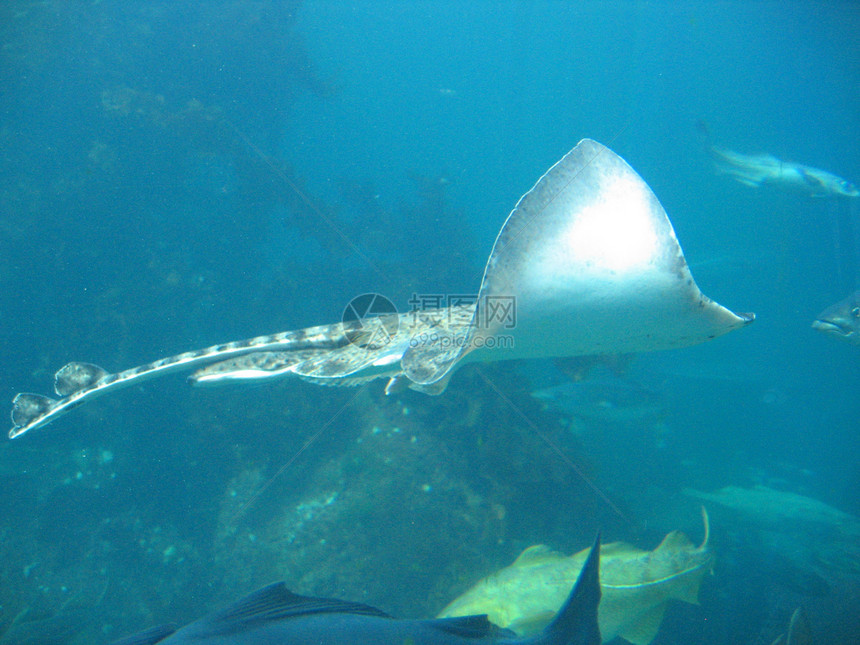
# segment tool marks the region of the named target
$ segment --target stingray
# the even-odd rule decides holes
[[[676,348],[704,342],[752,322],[753,314],[735,314],[702,294],[693,279],[667,215],[651,189],[623,159],[596,141],[584,139],[545,173],[512,210],[495,241],[475,301],[450,307],[395,313],[252,338],[187,352],[113,374],[91,363],[69,363],[54,376],[57,399],[29,393],[18,394],[13,401],[11,439],[42,426],[91,399],[150,378],[182,370],[201,368],[190,379],[200,385],[295,375],[321,384],[350,385],[387,377],[386,393],[406,387],[429,394],[441,394],[456,369],[468,362],[640,352]]]

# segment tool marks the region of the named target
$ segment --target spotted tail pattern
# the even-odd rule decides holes
[[[323,351],[330,351],[361,340],[363,332],[360,320],[285,332],[217,345],[176,355],[112,374],[95,365],[73,362],[60,369],[55,376],[55,392],[62,398],[56,399],[36,394],[20,393],[14,398],[11,416],[14,426],[9,432],[10,439],[47,424],[87,401],[112,391],[159,376],[250,353],[268,351],[295,351],[313,349]]]

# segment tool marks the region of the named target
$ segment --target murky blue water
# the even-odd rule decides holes
[[[494,365],[487,382],[465,368],[442,397],[382,396],[380,383],[343,391],[292,381],[247,388],[192,390],[178,377],[156,380],[95,403],[0,448],[0,630],[10,643],[26,642],[12,630],[46,619],[54,643],[100,643],[159,622],[188,620],[276,578],[299,591],[369,602],[398,615],[426,616],[529,545],[542,542],[569,553],[586,547],[594,531],[650,549],[671,529],[699,537],[698,502],[681,491],[760,486],[796,493],[858,516],[859,348],[811,330],[816,314],[860,285],[860,198],[822,197],[772,186],[749,187],[715,171],[698,124],[705,124],[715,145],[749,154],[767,153],[860,182],[860,11],[854,3],[412,2],[8,2],[0,11],[0,341],[4,350],[0,385],[10,401],[19,390],[49,394],[54,371],[71,360],[93,361],[113,371],[209,344],[337,321],[352,296],[378,291],[403,308],[412,294],[466,294],[475,292],[495,235],[518,198],[583,136],[602,141],[627,160],[659,195],[702,291],[735,311],[755,311],[756,324],[701,346],[640,356],[599,379],[623,379],[659,398],[658,414],[606,413],[611,400],[551,406],[529,393],[566,382],[565,368],[546,362]],[[750,516],[715,504],[711,509],[716,572],[703,583],[699,606],[672,603],[655,643],[771,643],[796,606],[805,607],[818,642],[847,643],[858,637],[859,538],[830,522]],[[533,425],[560,448],[565,460],[535,435]]]

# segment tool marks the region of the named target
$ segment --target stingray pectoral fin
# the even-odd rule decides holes
[[[629,353],[686,346],[713,338],[750,322],[753,316],[735,314],[702,295],[691,276],[669,219],[652,190],[621,157],[595,141],[585,139],[550,169],[520,200],[501,229],[487,263],[471,323],[452,334],[413,342],[402,359],[405,376],[424,386],[444,378],[470,351],[480,347],[483,360]]]
[[[668,216],[647,184],[621,157],[595,141],[585,139],[548,171],[520,201],[499,233],[485,271],[478,301],[507,298],[515,302],[515,312],[492,333],[510,336],[509,350],[485,351],[485,358],[497,353],[500,358],[556,357],[600,354],[618,354],[680,347],[702,342],[751,322],[752,316],[735,314],[704,296],[694,282]],[[479,333],[483,326],[475,324],[470,333]]]

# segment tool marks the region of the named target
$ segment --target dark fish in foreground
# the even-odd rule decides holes
[[[257,591],[225,609],[191,623],[176,631],[169,627],[160,627],[117,641],[113,645],[272,645],[320,645],[463,645],[482,643],[504,645],[600,645],[601,639],[597,619],[600,598],[599,571],[600,539],[598,535],[581,572],[567,600],[553,620],[537,637],[519,638],[511,631],[493,625],[485,615],[425,620],[396,619],[370,606],[341,600],[304,597],[292,593],[281,583],[275,583]]]
[[[815,329],[854,344],[860,345],[860,289],[843,300],[827,308],[819,314],[811,326]]]

